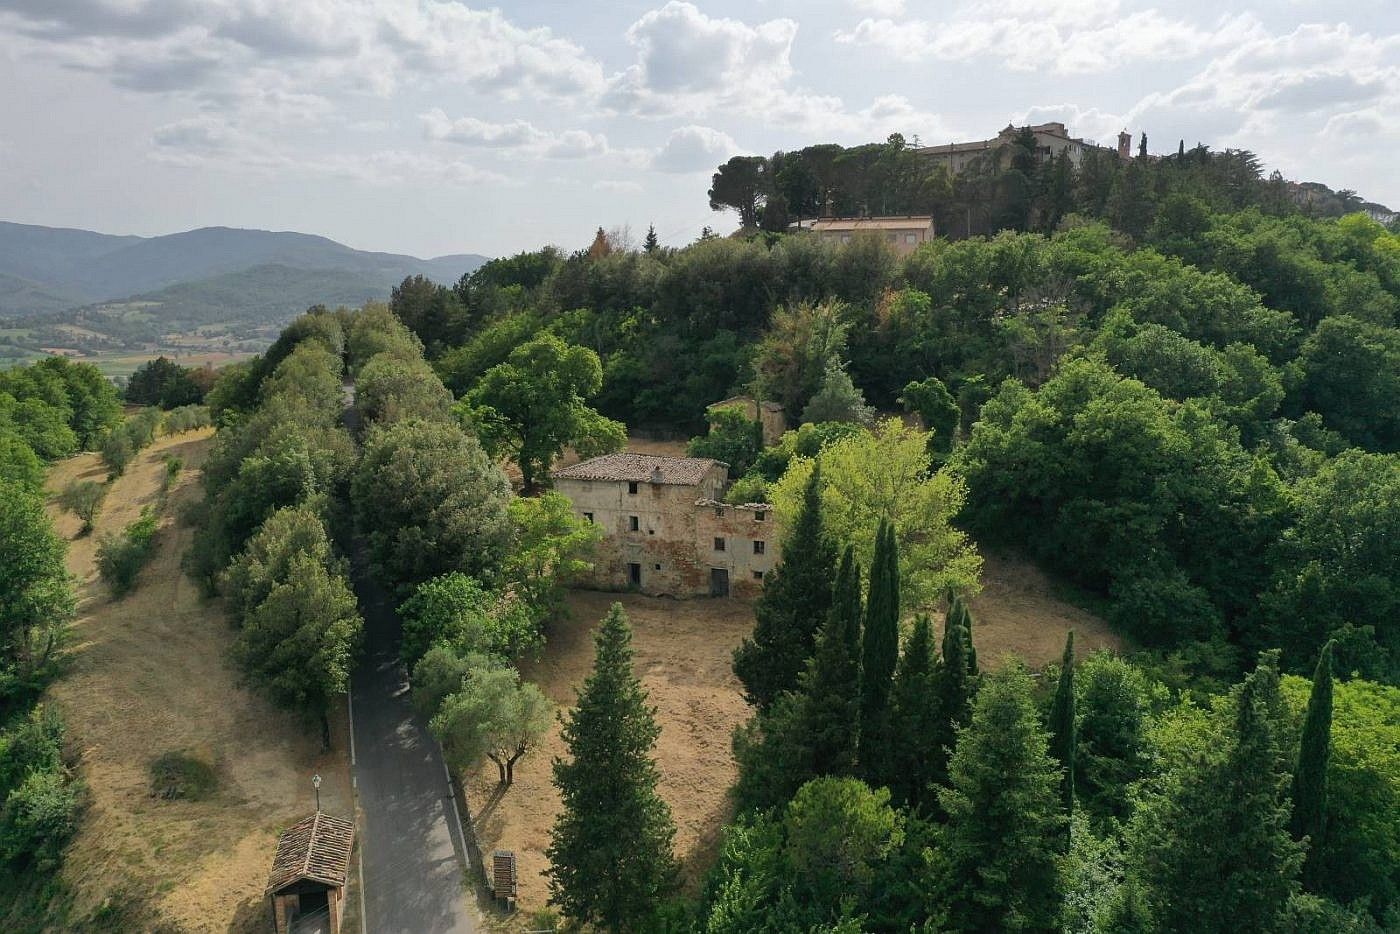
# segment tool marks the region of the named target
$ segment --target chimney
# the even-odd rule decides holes
[[[1118,155],[1121,160],[1128,161],[1131,157],[1132,135],[1123,129],[1118,136]]]
[[[663,474],[659,465],[653,468],[650,477],[650,483],[655,484],[660,484],[663,480]]]

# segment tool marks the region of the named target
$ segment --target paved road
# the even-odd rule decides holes
[[[367,934],[473,932],[476,928],[467,878],[468,859],[440,751],[421,719],[412,710],[405,672],[398,661],[399,621],[387,596],[363,571],[363,562],[356,560],[355,587],[365,619],[366,648],[360,668],[352,677],[354,772],[359,797],[366,925]]]
[[[406,673],[398,661],[400,625],[393,600],[368,576],[364,553],[354,556],[353,582],[365,623],[365,647],[360,666],[351,679],[353,769],[360,810],[360,837],[366,934],[444,934],[477,930],[467,877],[469,862],[440,749],[411,705]],[[355,413],[347,408],[346,423],[354,428]],[[346,404],[353,402],[353,389],[347,386]]]

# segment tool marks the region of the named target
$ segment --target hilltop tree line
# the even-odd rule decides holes
[[[823,143],[767,156],[734,156],[716,169],[708,194],[712,210],[734,212],[742,229],[782,232],[799,219],[823,216],[933,215],[938,232],[954,237],[984,236],[1004,229],[1051,232],[1070,214],[1101,219],[1136,237],[1142,236],[1175,197],[1190,197],[1221,213],[1256,208],[1275,217],[1297,213],[1331,218],[1359,210],[1364,202],[1352,191],[1332,192],[1321,185],[1293,186],[1276,171],[1265,178],[1258,156],[1246,150],[1215,151],[1200,143],[1188,150],[1183,139],[1174,154],[1149,157],[1144,133],[1134,158],[1124,160],[1112,148],[1087,147],[1077,162],[1066,155],[1041,158],[1034,134],[1024,126],[953,172],[896,132],[884,142],[848,147]]]

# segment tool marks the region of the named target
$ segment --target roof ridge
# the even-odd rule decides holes
[[[306,853],[302,869],[302,876],[309,875],[311,870],[311,862],[312,854],[315,848],[316,839],[322,812],[318,808],[313,816],[311,829],[306,849]]]

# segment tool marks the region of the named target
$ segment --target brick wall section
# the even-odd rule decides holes
[[[696,485],[555,477],[556,490],[570,499],[576,513],[600,526],[604,535],[596,553],[594,570],[582,583],[604,590],[634,589],[649,595],[699,597],[712,595],[716,570],[723,571],[732,597],[755,598],[762,588],[762,578],[780,559],[776,521],[770,505],[733,506],[716,501],[727,481],[727,468],[717,462]],[[724,539],[724,550],[715,549],[716,539]]]

